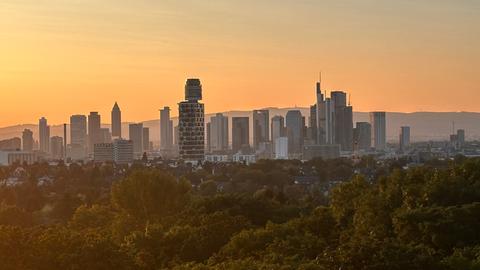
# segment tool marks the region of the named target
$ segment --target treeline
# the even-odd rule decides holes
[[[13,198],[8,188],[2,188],[0,195],[3,203],[0,212],[0,269],[270,269],[340,269],[345,270],[378,269],[459,270],[480,269],[480,159],[458,159],[447,163],[443,162],[406,170],[396,162],[381,166],[375,162],[362,168],[375,168],[371,177],[353,173],[359,166],[346,161],[338,161],[336,166],[318,160],[306,165],[270,162],[248,167],[222,168],[206,168],[201,172],[191,172],[178,177],[177,172],[166,169],[138,167],[120,176],[108,169],[87,173],[95,176],[91,183],[103,187],[106,193],[92,194],[89,202],[84,198],[73,198],[74,203],[62,207],[73,210],[69,217],[41,221],[42,211],[52,213],[47,203],[40,209],[28,209],[29,204],[12,204],[7,202],[24,202],[19,198]],[[288,194],[282,189],[293,184],[290,176],[300,174],[310,167],[324,181],[333,178],[340,180],[347,177],[351,180],[338,185],[327,194],[310,193],[300,198]],[[242,186],[237,193],[215,190],[212,183],[218,187],[221,182]],[[250,189],[250,183],[262,182],[259,189]],[[42,200],[51,201],[48,195],[40,189]],[[333,167],[325,172],[329,176],[322,176],[321,172],[327,165]],[[51,205],[61,213],[61,203]],[[67,184],[65,190],[72,189]]]

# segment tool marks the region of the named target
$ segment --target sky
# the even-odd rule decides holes
[[[196,77],[201,78],[207,113],[232,110],[247,110],[268,107],[310,106],[315,101],[315,83],[321,70],[323,88],[327,90],[343,90],[349,92],[355,111],[383,110],[401,112],[428,111],[480,111],[480,1],[474,0],[193,0],[1,0],[0,5],[0,126],[37,122],[41,116],[47,117],[52,125],[68,122],[69,116],[97,111],[103,115],[102,122],[110,123],[110,111],[115,101],[121,106],[124,121],[144,121],[158,118],[158,109],[169,105],[176,115],[177,103],[183,99],[185,78]]]

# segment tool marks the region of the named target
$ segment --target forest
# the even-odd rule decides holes
[[[166,165],[137,164],[129,168],[118,168],[112,165],[77,164],[52,166],[47,164],[21,165],[0,168],[0,256],[1,270],[31,269],[47,270],[56,269],[176,269],[234,269],[373,270],[387,269],[394,270],[467,270],[480,269],[480,160],[458,157],[453,160],[430,162],[421,166],[405,167],[405,161],[378,161],[368,158],[357,161],[342,159],[330,161],[314,160],[303,163],[299,161],[262,161],[252,165],[218,165],[206,164],[200,171],[185,167],[173,168]],[[297,176],[311,176],[315,181],[306,185],[296,183]]]

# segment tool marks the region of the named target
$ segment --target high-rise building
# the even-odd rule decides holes
[[[204,109],[204,105],[198,101],[202,99],[202,86],[199,79],[188,79],[185,86],[185,101],[179,103],[179,150],[180,158],[186,161],[193,162],[203,161],[205,152],[205,132]]]
[[[63,155],[64,151],[63,146],[63,138],[58,136],[52,136],[50,140],[50,155],[52,159],[58,160],[63,159]]]
[[[289,157],[288,137],[277,137],[274,142],[275,148],[275,159],[288,159]]]
[[[322,92],[321,85],[321,77],[319,81],[319,82],[316,83],[316,117],[317,137],[316,143],[320,145],[325,144],[326,144],[325,131],[325,103],[324,96]]]
[[[94,144],[99,143],[103,143],[103,140],[101,132],[101,118],[98,112],[91,112],[88,117],[88,149],[89,153],[93,153],[94,148]]]
[[[289,154],[300,154],[302,153],[304,138],[304,122],[302,114],[299,110],[289,110],[286,115],[286,124],[287,134],[288,140]]]
[[[276,151],[276,140],[281,137],[285,137],[286,136],[285,127],[285,120],[283,116],[277,115],[272,118],[271,123],[271,134],[274,152]]]
[[[130,140],[119,139],[115,139],[113,142],[113,159],[116,164],[128,164],[133,162],[134,158],[133,142]]]
[[[372,128],[372,144],[376,151],[382,151],[386,149],[386,113],[384,112],[371,112],[370,115],[370,121]]]
[[[40,151],[45,153],[49,153],[50,147],[50,126],[48,126],[47,119],[43,117],[39,120],[39,141]]]
[[[220,113],[217,113],[215,116],[211,117],[210,128],[210,150],[213,152],[223,152],[228,150],[229,142],[228,144],[229,134],[229,122],[227,117]]]
[[[233,117],[232,120],[232,147],[233,153],[237,153],[242,150],[246,150],[250,148],[249,119],[249,117]]]
[[[147,127],[143,127],[143,151],[146,152],[150,150],[150,135],[149,128]]]
[[[82,159],[86,156],[87,140],[88,142],[87,131],[87,117],[84,115],[72,115],[70,118],[70,143],[69,152],[68,156],[74,160],[78,160]]]
[[[160,145],[161,145],[160,149],[163,150],[168,150],[166,151],[172,150],[173,146],[173,122],[170,118],[170,108],[168,107],[164,107],[164,109],[160,110]]]
[[[367,122],[356,122],[356,127],[354,131],[354,146],[355,150],[363,151],[367,151],[371,150],[372,144],[372,131],[371,124]]]
[[[310,107],[309,127],[308,130],[308,138],[310,142],[310,144],[317,144],[318,137],[317,134],[318,130],[317,125],[317,105],[315,104],[311,106]]]
[[[100,143],[111,143],[112,141],[112,135],[109,129],[110,128],[101,128],[100,131]]]
[[[254,110],[253,113],[253,137],[254,149],[258,151],[260,143],[265,143],[269,142],[270,138],[269,133],[270,126],[269,125],[269,111],[267,110]]]
[[[340,145],[342,151],[353,151],[353,110],[351,106],[347,106],[347,94],[342,91],[333,91],[331,94],[331,99],[333,103],[334,109],[334,117],[333,121],[334,131],[334,143]]]
[[[23,150],[24,151],[33,151],[34,140],[33,137],[33,132],[29,129],[25,129],[22,134]]]
[[[122,136],[121,117],[121,111],[116,101],[111,112],[111,136],[117,138],[121,138]]]
[[[401,151],[405,151],[410,145],[410,135],[411,137],[410,130],[411,130],[409,126],[402,126],[400,131],[399,140],[399,146]]]
[[[136,124],[130,124],[129,127],[129,138],[133,143],[133,148],[134,156],[138,158],[139,157],[143,154],[143,146],[144,148],[143,141],[143,125],[142,123],[138,123]]]
[[[457,131],[457,140],[461,147],[464,143],[465,145],[465,131],[464,129],[460,129],[458,130]]]
[[[84,148],[86,147],[87,141],[87,120],[86,116],[82,115],[72,115],[70,118],[70,144],[73,145],[78,145]]]

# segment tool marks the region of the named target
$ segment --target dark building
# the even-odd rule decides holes
[[[355,150],[365,151],[369,151],[371,149],[372,137],[371,124],[367,122],[358,122],[356,123],[356,127],[354,130],[354,142]]]
[[[111,112],[111,133],[112,137],[120,138],[122,137],[121,119],[121,111],[117,103],[116,101]]]
[[[288,143],[289,154],[301,154],[302,152],[304,137],[304,118],[299,110],[292,110],[287,112],[286,117],[286,127],[287,131]]]
[[[254,149],[258,151],[260,143],[266,143],[270,141],[269,128],[270,130],[269,121],[269,111],[267,110],[254,110],[253,113],[253,137]]]
[[[247,117],[233,117],[232,120],[232,147],[233,153],[237,153],[242,150],[246,150],[250,148],[249,131],[249,118]]]
[[[202,99],[202,86],[199,79],[188,79],[185,86],[185,101],[179,103],[179,150],[180,158],[186,161],[196,162],[199,161],[203,161],[205,153],[205,132],[204,109],[204,104],[198,102]]]

